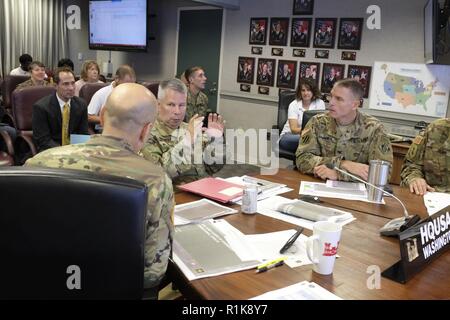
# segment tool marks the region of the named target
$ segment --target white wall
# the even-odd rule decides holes
[[[408,1],[392,0],[375,1],[371,0],[342,0],[338,1],[330,0],[315,0],[314,17],[334,17],[338,18],[347,17],[362,17],[367,20],[366,10],[369,5],[376,4],[381,7],[381,30],[370,30],[365,27],[362,34],[361,50],[357,50],[357,56],[356,61],[343,61],[340,57],[342,50],[330,49],[330,59],[314,59],[315,50],[311,41],[310,48],[306,48],[306,58],[292,58],[292,47],[284,47],[285,51],[283,57],[271,57],[271,45],[263,46],[263,55],[254,55],[250,54],[251,45],[248,44],[249,22],[251,17],[292,17],[292,0],[275,1],[267,0],[259,0],[257,6],[252,0],[240,0],[240,10],[236,11],[227,10],[225,40],[226,53],[223,58],[221,85],[221,97],[220,112],[224,115],[228,122],[244,128],[269,128],[276,123],[278,87],[270,87],[270,97],[257,94],[258,85],[252,85],[251,93],[242,93],[236,80],[237,60],[239,56],[247,56],[293,60],[316,61],[322,63],[332,63],[364,65],[372,66],[374,61],[385,61],[419,63],[423,63],[423,7],[427,0],[412,0]],[[398,118],[394,120],[384,119],[406,125],[423,119],[412,115],[407,117],[409,121],[400,120],[405,118],[404,114],[385,113],[372,110],[364,110],[379,117]],[[364,108],[368,107],[369,99],[365,99]],[[260,102],[262,98],[266,103]]]

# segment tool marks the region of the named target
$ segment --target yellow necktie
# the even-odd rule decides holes
[[[62,119],[62,146],[67,145],[70,143],[69,136],[69,128],[70,112],[70,108],[68,104],[66,103],[63,108]]]

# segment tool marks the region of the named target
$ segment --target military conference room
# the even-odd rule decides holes
[[[0,253],[0,300],[173,300],[175,314],[218,316],[239,314],[242,310],[258,315],[275,314],[273,300],[450,300],[450,80],[450,0],[371,1],[285,0],[0,0]],[[234,305],[197,309],[193,300],[264,300],[241,302],[245,310]]]

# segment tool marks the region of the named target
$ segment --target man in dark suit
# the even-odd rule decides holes
[[[70,68],[64,67],[56,70],[54,77],[57,89],[56,93],[43,98],[36,102],[33,106],[32,124],[33,134],[33,138],[39,152],[54,147],[69,144],[69,140],[70,134],[88,134],[87,107],[86,103],[81,99],[74,96],[75,90],[75,77],[73,72]]]

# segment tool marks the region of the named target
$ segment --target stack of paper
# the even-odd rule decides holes
[[[446,193],[432,192],[428,192],[423,196],[425,206],[426,206],[428,213],[430,216],[444,208],[450,205],[450,194]]]
[[[249,300],[342,300],[341,298],[335,295],[317,284],[313,282],[304,281],[278,290],[271,291],[251,299]]]
[[[200,221],[214,218],[230,214],[237,213],[237,210],[223,206],[207,199],[203,199],[196,201],[187,203],[175,206],[174,217],[174,225],[181,225],[191,223],[195,223]]]

